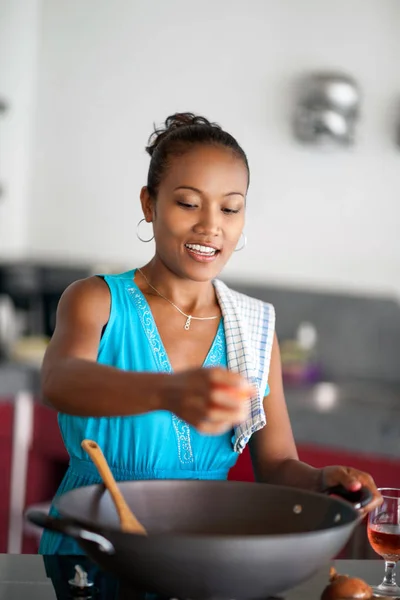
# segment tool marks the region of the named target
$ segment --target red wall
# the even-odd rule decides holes
[[[329,465],[342,465],[355,467],[372,475],[378,487],[396,487],[400,488],[400,460],[391,459],[366,455],[367,454],[352,453],[337,449],[331,449],[310,445],[299,445],[298,450],[300,459],[309,464],[315,467],[321,467]],[[234,468],[230,470],[229,480],[250,481],[254,481],[249,451],[246,448]]]

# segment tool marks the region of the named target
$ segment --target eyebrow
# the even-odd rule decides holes
[[[179,186],[174,189],[174,191],[176,191],[181,189],[185,189],[193,191],[201,195],[202,195],[202,191],[197,188],[190,186]],[[226,197],[234,195],[239,195],[243,197],[244,199],[244,195],[241,192],[233,191],[223,195]]]

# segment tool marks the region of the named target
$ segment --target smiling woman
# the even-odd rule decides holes
[[[363,485],[371,489],[374,495],[367,511],[382,501],[370,476],[347,467],[312,468],[298,460],[283,392],[279,347],[274,331],[275,315],[273,306],[230,290],[217,277],[233,253],[243,233],[250,170],[245,153],[232,136],[205,118],[188,113],[169,116],[163,128],[152,133],[147,150],[151,157],[147,183],[139,193],[144,217],[154,228],[155,254],[148,264],[117,275],[99,276],[76,282],[64,292],[58,308],[56,327],[42,367],[43,396],[59,411],[59,424],[71,461],[57,495],[74,488],[100,482],[97,473],[80,445],[83,439],[92,439],[100,445],[116,480],[153,479],[226,479],[240,452],[249,444],[256,476],[259,481],[321,491],[338,483],[355,492]],[[77,544],[57,534],[45,531],[40,550],[43,554],[80,554]]]
[[[233,252],[243,230],[245,214],[245,200],[249,182],[249,169],[246,155],[234,138],[219,127],[203,118],[188,114],[179,114],[167,119],[165,129],[157,130],[151,137],[147,150],[151,156],[147,185],[142,189],[141,199],[144,216],[147,222],[153,223],[157,254],[173,271],[196,280],[210,280],[219,273]]]

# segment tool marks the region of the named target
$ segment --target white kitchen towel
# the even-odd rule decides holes
[[[272,305],[232,290],[220,280],[214,280],[214,285],[221,310],[223,318],[227,350],[227,361],[229,369],[240,374],[257,388],[257,395],[251,398],[249,418],[235,428],[234,450],[241,454],[252,434],[266,425],[266,418],[263,405],[264,395],[268,382],[268,378],[275,327],[275,311]]]

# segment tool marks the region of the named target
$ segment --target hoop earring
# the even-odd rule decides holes
[[[154,233],[153,236],[149,239],[142,239],[144,238],[140,237],[139,230],[141,223],[147,219],[143,218],[138,222],[137,226],[136,233],[138,239],[142,242],[146,243],[151,242],[154,238]]]
[[[246,247],[247,243],[247,238],[244,232],[242,232],[241,237],[243,236],[243,243],[240,247],[235,249],[234,251],[237,252],[242,250]]]

